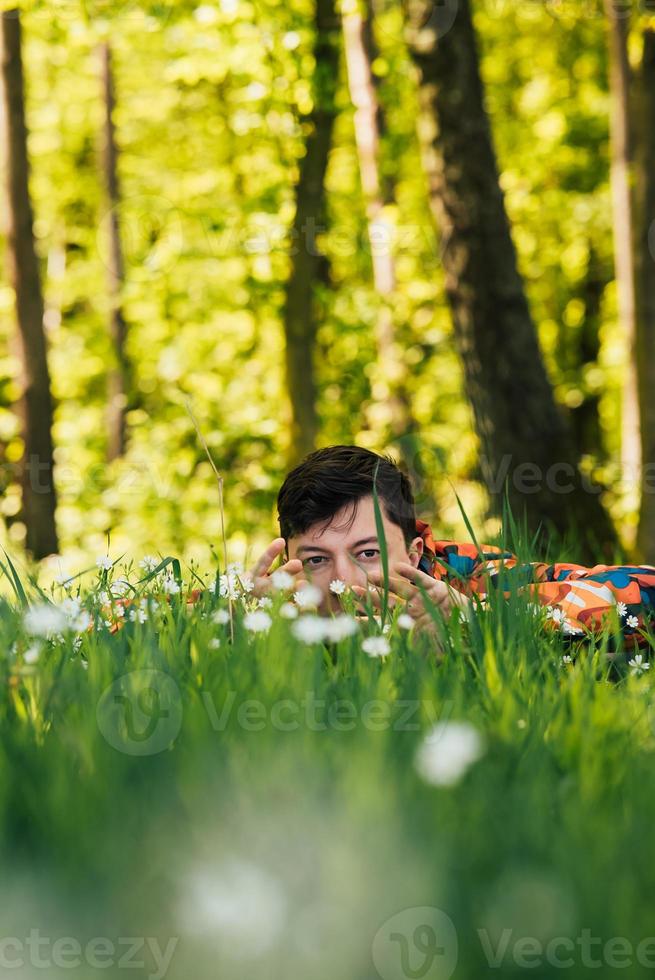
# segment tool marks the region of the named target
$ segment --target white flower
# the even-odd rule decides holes
[[[262,632],[267,632],[272,623],[271,617],[266,611],[258,609],[254,611],[250,612],[245,615],[243,620],[244,626],[248,631],[257,633]]]
[[[443,786],[452,786],[459,781],[471,765],[481,758],[485,750],[484,742],[478,731],[469,722],[445,721],[434,726],[421,743],[415,756],[415,767],[424,781],[432,785]]]
[[[96,565],[100,570],[109,571],[113,567],[113,563],[110,557],[106,555],[102,556],[98,556],[96,559]]]
[[[627,605],[623,602],[619,601],[616,605],[617,612],[620,618],[627,614]]]
[[[61,573],[55,577],[55,584],[66,587],[73,579],[75,577],[68,574]]]
[[[336,643],[357,633],[359,629],[357,621],[351,616],[343,614],[330,619],[326,620],[324,629],[326,638],[331,641]]]
[[[556,623],[562,623],[565,618],[565,613],[560,607],[554,607],[549,610],[548,618],[553,620]]]
[[[213,637],[215,638],[210,639],[209,644],[208,644],[210,649],[218,649],[220,646],[220,638],[216,637]]]
[[[64,611],[57,606],[47,603],[31,606],[24,616],[24,625],[27,633],[33,636],[51,638],[66,628],[67,624],[67,617]]]
[[[280,616],[286,619],[296,619],[299,614],[297,606],[289,602],[282,604],[279,610]]]
[[[259,608],[263,608],[263,609],[272,607],[273,603],[271,598],[267,596],[264,596],[259,599],[257,604]]]
[[[332,593],[336,595],[342,595],[346,590],[346,583],[339,579],[336,579],[330,582],[329,588]]]
[[[163,590],[166,595],[175,595],[180,593],[181,588],[178,582],[171,576],[167,576],[164,580],[162,587]]]
[[[561,659],[561,666],[565,667],[566,666],[572,664],[572,657],[569,655],[564,655]]]
[[[230,615],[228,610],[222,608],[215,611],[212,615],[212,622],[219,625],[224,625],[230,622]]]
[[[120,597],[126,594],[131,588],[129,581],[125,577],[116,579],[110,583],[109,588],[112,596],[116,597]]]
[[[629,628],[636,629],[639,625],[639,621],[637,616],[632,615],[627,617],[626,624]]]
[[[137,622],[142,624],[147,621],[147,615],[146,611],[142,608],[131,608],[129,615],[129,619],[133,622]]]
[[[565,620],[562,624],[562,630],[564,634],[571,635],[584,635],[584,630],[575,627],[568,623]]]
[[[23,657],[24,663],[31,666],[37,662],[41,654],[41,647],[37,644],[33,644],[24,652]]]
[[[292,629],[293,635],[300,641],[308,644],[319,643],[324,640],[326,633],[325,625],[327,621],[321,617],[314,615],[306,615],[301,617],[293,624]]]
[[[244,565],[240,562],[232,562],[227,564],[227,570],[228,574],[232,574],[235,576],[239,577],[243,575],[245,570]]]
[[[152,572],[161,562],[155,557],[150,555],[145,555],[139,563],[139,567],[144,570],[147,574]]]
[[[239,598],[243,595],[250,592],[254,589],[254,581],[248,576],[240,576],[232,571],[225,575],[219,576],[219,593],[223,598],[228,597],[234,600]]]
[[[295,592],[293,598],[297,605],[302,609],[317,606],[322,599],[323,594],[321,589],[309,583],[302,589]]]
[[[372,636],[364,639],[362,643],[362,649],[371,657],[383,657],[389,654],[391,649],[388,639],[383,636]]]
[[[398,617],[397,622],[398,627],[404,630],[410,630],[415,626],[415,621],[409,614],[405,613],[401,613]]]
[[[273,588],[278,591],[287,591],[295,585],[295,578],[289,573],[282,569],[278,569],[271,574],[270,579]]]
[[[643,656],[644,655],[638,654],[633,658],[628,663],[631,668],[631,674],[634,675],[639,676],[644,672],[650,669],[651,664],[647,661],[644,661]]]

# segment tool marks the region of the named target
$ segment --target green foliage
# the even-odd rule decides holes
[[[284,383],[283,307],[298,161],[304,152],[305,118],[311,109],[314,43],[310,0],[206,3],[88,2],[61,0],[56,4],[25,3],[23,15],[35,226],[43,273],[56,412],[55,436],[62,550],[77,560],[101,550],[108,533],[117,552],[162,548],[205,559],[220,537],[215,485],[183,404],[190,397],[225,481],[229,536],[236,547],[273,529],[275,494],[285,470],[289,413]],[[614,302],[608,177],[606,56],[603,23],[594,6],[493,3],[478,4],[477,19],[488,100],[515,239],[557,398],[579,423],[587,467],[610,481],[617,475],[621,347]],[[421,447],[414,466],[422,517],[435,499],[443,535],[465,534],[449,476],[478,527],[485,516],[469,407],[464,399],[416,136],[417,87],[404,44],[400,8],[390,3],[380,8],[376,27],[380,54],[374,65],[386,121],[381,166],[390,195],[385,217],[394,229],[398,288],[393,300],[398,359],[408,366]],[[377,450],[403,448],[390,443],[373,338],[377,309],[353,132],[354,118],[342,71],[335,90],[339,112],[328,174],[328,227],[307,230],[327,255],[326,278],[318,287],[321,316],[316,344],[321,444],[355,441]],[[108,335],[107,219],[100,165],[102,106],[97,43],[106,38],[112,42],[117,90],[116,118],[122,200],[119,213],[126,263],[123,303],[133,375],[128,411],[129,451],[125,460],[106,465],[106,377],[113,358]],[[18,389],[11,289],[0,289],[0,455],[5,493],[1,505],[13,548],[21,541],[16,463],[23,451],[14,410]],[[621,518],[620,492],[608,500]]]

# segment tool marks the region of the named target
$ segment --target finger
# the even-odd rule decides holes
[[[394,566],[394,571],[406,579],[412,582],[417,586],[421,586],[426,589],[431,589],[435,584],[435,578],[412,565],[406,562],[397,562]]]
[[[377,609],[381,609],[383,604],[383,595],[376,589],[366,589],[361,586],[353,586],[352,591],[360,598],[361,603],[368,595],[371,599],[372,603]],[[399,598],[391,592],[388,593],[388,605],[391,609],[399,602]]]
[[[273,562],[279,555],[283,553],[286,543],[284,538],[280,537],[273,540],[257,561],[250,574],[254,580],[266,574],[270,568]]]
[[[294,575],[300,574],[303,570],[302,560],[298,559],[290,559],[276,570],[288,572],[286,573]]]
[[[391,576],[388,579],[389,590],[399,596],[406,598],[411,598],[420,594],[419,588],[403,578]],[[384,578],[382,572],[375,571],[371,571],[367,573],[369,581],[378,586],[384,588]],[[431,583],[434,584],[434,579]]]

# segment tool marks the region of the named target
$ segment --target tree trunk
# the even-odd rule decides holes
[[[610,79],[611,192],[612,196],[615,262],[619,319],[627,352],[623,389],[621,459],[624,480],[630,485],[639,486],[641,460],[640,429],[635,344],[636,331],[633,208],[631,184],[632,148],[630,117],[630,94],[631,72],[628,57],[628,39],[630,24],[630,6],[619,5],[616,0],[604,0],[609,27]]]
[[[118,175],[118,153],[113,116],[115,108],[115,92],[111,49],[108,42],[104,42],[100,48],[102,79],[105,112],[104,127],[103,165],[106,194],[109,211],[107,225],[108,241],[108,289],[110,305],[110,334],[112,342],[114,362],[108,375],[108,443],[107,456],[110,461],[123,455],[126,447],[126,417],[129,382],[129,364],[126,352],[126,324],[122,309],[122,291],[124,283],[124,264],[121,244],[119,219],[120,191]]]
[[[291,428],[290,461],[292,465],[315,448],[318,423],[316,407],[316,385],[314,365],[314,346],[317,326],[314,293],[324,259],[317,246],[316,236],[322,229],[325,199],[324,183],[336,114],[335,99],[339,59],[338,21],[333,0],[316,0],[315,25],[316,33],[313,108],[307,122],[308,133],[304,155],[299,164],[299,178],[296,191],[296,212],[292,230],[292,253],[291,270],[287,286],[284,319],[286,346],[286,377],[292,413]]]
[[[29,174],[21,49],[21,28],[18,9],[2,12],[2,72],[4,104],[4,133],[7,157],[8,257],[10,276],[15,293],[21,363],[22,400],[21,409],[25,447],[21,474],[23,519],[26,526],[26,547],[37,560],[58,550],[55,517],[56,500],[53,474],[52,405],[43,319],[44,308],[37,257],[34,246],[32,209],[29,194]]]
[[[598,487],[583,483],[569,430],[554,401],[520,275],[501,190],[489,119],[486,111],[469,0],[407,0],[410,51],[418,71],[421,116],[419,130],[425,156],[431,207],[441,234],[446,291],[453,318],[455,339],[464,367],[465,383],[481,444],[481,468],[493,503],[499,510],[506,480],[508,498],[516,517],[524,517],[532,530],[543,524],[562,533],[571,531],[580,539],[585,555],[598,554],[598,548],[610,549],[615,541],[615,531],[600,501]]]
[[[637,361],[641,423],[641,450],[643,462],[640,517],[637,539],[637,551],[641,560],[655,565],[655,290],[655,28],[645,29],[640,91],[639,120],[640,145],[637,163],[637,199],[638,233],[636,237]]]
[[[406,368],[403,362],[403,353],[397,341],[393,312],[396,278],[393,244],[394,228],[385,214],[385,208],[395,203],[395,188],[392,180],[383,181],[380,169],[381,142],[385,128],[385,116],[378,97],[376,80],[372,67],[377,51],[373,30],[373,12],[370,1],[364,3],[365,16],[360,13],[356,0],[342,14],[344,42],[350,97],[355,110],[354,128],[362,190],[365,202],[374,286],[380,300],[375,332],[376,339],[378,376],[384,394],[375,407],[384,406],[390,442],[396,446],[419,494],[422,510],[434,509],[433,495],[428,493],[420,454],[421,448],[417,425],[413,417]]]

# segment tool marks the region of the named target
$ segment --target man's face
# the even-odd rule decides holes
[[[373,496],[367,496],[337,512],[327,528],[322,524],[315,525],[302,534],[288,540],[288,557],[302,560],[305,577],[323,591],[324,599],[320,611],[325,612],[340,609],[339,599],[329,591],[330,582],[338,578],[348,586],[357,585],[366,586],[368,572],[381,569],[380,547],[377,534]],[[381,503],[382,516],[390,568],[398,561],[409,562],[417,567],[422,551],[423,540],[418,536],[407,547],[400,527],[388,519]]]

